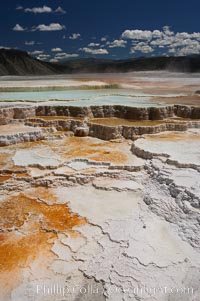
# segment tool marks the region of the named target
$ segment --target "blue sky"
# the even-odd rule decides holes
[[[182,1],[172,0],[163,1],[157,0],[142,0],[138,1],[130,0],[103,0],[99,1],[91,0],[75,0],[71,1],[59,0],[9,0],[1,2],[0,19],[0,47],[16,48],[28,51],[32,55],[40,59],[48,61],[59,61],[65,59],[84,57],[95,57],[113,59],[119,59],[143,56],[170,55],[191,55],[200,53],[200,20],[199,16],[200,8],[200,4],[199,0]]]

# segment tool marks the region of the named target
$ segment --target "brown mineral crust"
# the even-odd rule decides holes
[[[73,227],[79,225],[86,224],[86,219],[72,213],[69,209],[66,204],[48,204],[43,201],[39,201],[35,198],[27,197],[25,194],[21,193],[14,197],[11,197],[4,201],[0,206],[0,210],[1,222],[0,227],[2,230],[0,237],[1,241],[0,250],[0,263],[1,271],[9,271],[17,267],[21,269],[28,266],[28,264],[36,258],[39,252],[47,251],[49,252],[58,232],[68,231],[73,232]],[[41,198],[51,198],[47,190],[41,190],[36,193],[42,192]]]
[[[97,161],[109,162],[114,163],[126,163],[128,159],[127,155],[123,153],[123,152],[119,150],[119,146],[113,142],[105,141],[101,143],[92,142],[91,138],[83,137],[68,137],[64,142],[59,140],[58,145],[59,146],[53,147],[53,150],[57,152],[64,157],[69,159],[76,158],[86,158],[91,159]]]

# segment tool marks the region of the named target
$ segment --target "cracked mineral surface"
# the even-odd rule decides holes
[[[129,106],[125,104],[111,105],[100,105],[98,100],[96,106],[71,106],[66,102],[61,104],[50,103],[24,105],[13,102],[2,102],[0,109],[0,250],[1,285],[0,301],[133,301],[199,301],[200,289],[200,240],[199,236],[200,222],[200,109],[192,97],[192,103],[186,102],[186,98],[190,97],[192,78],[188,79],[189,83],[182,79],[151,79],[144,78],[128,80],[128,89],[141,89],[143,84],[145,93],[161,94],[162,98],[169,98],[170,105],[149,106],[149,99],[146,106]],[[97,78],[93,84],[102,86],[102,78]],[[180,85],[186,96],[180,96]],[[70,85],[79,85],[74,78]],[[96,91],[84,92],[95,96]],[[105,91],[98,90],[102,98]],[[119,83],[126,89],[124,80]],[[36,87],[30,80],[29,85]],[[108,82],[115,82],[117,77]],[[194,84],[199,83],[196,77]]]

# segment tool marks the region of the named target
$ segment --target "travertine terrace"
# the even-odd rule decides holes
[[[175,79],[169,94],[180,94],[180,81],[185,94],[182,99],[178,98],[173,102],[171,96],[165,96],[171,83],[163,80],[158,88],[162,104],[154,106],[155,98],[148,100],[148,105],[106,104],[69,105],[67,101],[53,101],[38,103],[2,101],[0,109],[0,185],[1,245],[0,249],[1,283],[1,301],[59,301],[64,300],[77,301],[126,301],[130,300],[161,301],[199,301],[200,257],[200,241],[199,237],[200,215],[200,108],[197,104],[198,96],[190,104],[191,83],[188,87],[182,79]],[[157,82],[139,78],[126,81],[129,88],[134,89],[134,81],[138,90],[143,81],[145,93],[155,94]],[[125,84],[125,80],[117,80],[112,78],[109,83]],[[95,78],[95,85],[102,82],[102,78]],[[196,91],[198,83],[194,78]]]

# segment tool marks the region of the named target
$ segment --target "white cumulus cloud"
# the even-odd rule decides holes
[[[13,31],[20,31],[21,32],[26,30],[26,28],[25,28],[19,24],[17,24],[13,27]]]
[[[37,59],[41,60],[45,60],[49,59],[50,55],[46,54],[41,54],[37,56]]]
[[[74,33],[70,35],[69,38],[70,39],[75,40],[80,38],[81,37],[80,33]]]
[[[139,52],[144,53],[146,54],[151,53],[154,51],[152,47],[147,44],[143,42],[141,42],[137,44],[131,48],[131,53]]]
[[[58,53],[56,54],[54,59],[59,60],[61,60],[69,58],[75,58],[79,56],[78,54],[70,53],[60,52],[62,53]]]
[[[62,50],[63,49],[56,47],[58,48],[52,48],[51,51],[54,52],[61,52]]]
[[[89,42],[88,47],[99,47],[101,45],[98,43],[90,43]]]
[[[127,41],[120,39],[122,40],[115,40],[111,42],[108,42],[105,44],[109,45],[109,48],[124,47],[126,46],[127,42]]]
[[[59,31],[65,29],[65,26],[58,23],[52,23],[48,25],[42,24],[41,24],[37,26],[32,28],[32,31]]]
[[[173,36],[174,34],[174,32],[170,30],[170,26],[164,26],[163,29],[164,34],[168,36]]]
[[[121,36],[123,40],[124,39],[131,40],[131,46],[130,53],[134,54],[138,52],[142,53],[147,54],[155,52],[155,54],[164,55],[184,56],[189,55],[196,54],[200,54],[200,32],[195,32],[191,33],[185,32],[175,32],[171,30],[170,26],[165,26],[160,30],[147,30],[131,29],[133,30],[128,29],[123,32]],[[107,42],[108,46],[110,44]]]
[[[66,11],[60,6],[58,6],[54,11],[51,7],[44,5],[40,7],[24,8],[22,7],[24,6],[18,6],[17,5],[16,10],[21,10],[25,12],[25,13],[29,13],[40,14],[47,13],[62,14],[66,14]]]
[[[86,47],[82,48],[79,49],[79,50],[84,52],[86,53],[99,55],[100,54],[108,54],[108,51],[105,49],[100,48],[98,49],[93,49]]]
[[[19,5],[16,7],[16,10],[23,10],[23,6]]]
[[[152,38],[152,32],[148,30],[140,30],[137,29],[133,30],[125,30],[122,34],[122,38],[125,39],[129,39],[144,40],[148,40]]]
[[[102,43],[103,42],[107,41],[108,37],[109,36],[105,36],[101,38]]]
[[[66,14],[66,11],[60,6],[58,6],[57,9],[56,8],[54,12],[60,14]]]
[[[24,11],[26,13],[32,13],[36,14],[41,13],[52,13],[52,8],[44,5],[43,7],[37,7],[29,8],[25,8]]]
[[[29,53],[32,55],[40,55],[44,53],[44,51],[42,50],[35,50]]]

